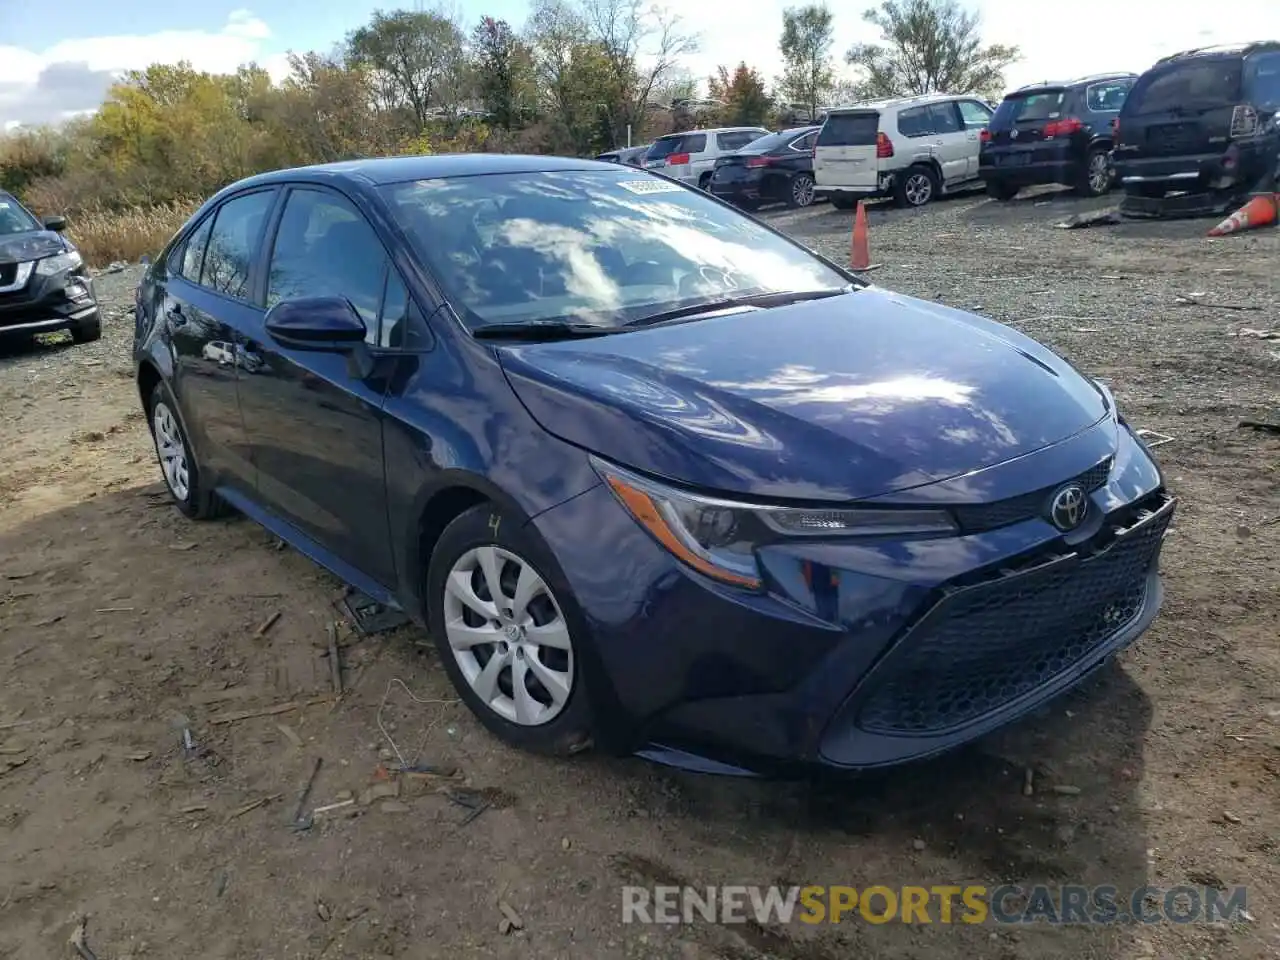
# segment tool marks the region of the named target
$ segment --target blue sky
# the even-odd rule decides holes
[[[280,75],[288,50],[328,49],[347,32],[365,22],[375,8],[398,6],[366,0],[143,0],[60,0],[52,8],[18,0],[0,0],[0,129],[21,122],[42,122],[95,107],[114,74],[152,62],[187,59],[206,70],[227,70],[252,59]],[[982,14],[986,40],[1020,45],[1025,57],[1006,74],[1010,85],[1118,68],[1140,71],[1165,53],[1196,46],[1256,39],[1280,39],[1280,3],[1275,0],[1233,0],[1225,17],[1217,5],[1197,0],[969,0]],[[777,39],[783,9],[802,0],[735,0],[728,18],[724,0],[660,0],[679,13],[688,31],[701,35],[700,51],[686,58],[685,66],[698,78],[744,58],[771,79],[778,73]],[[522,26],[527,14],[527,0],[444,0],[446,7],[468,26],[485,13]],[[872,0],[830,3],[836,14],[836,55],[859,40],[874,40],[876,31],[861,21],[860,13]]]

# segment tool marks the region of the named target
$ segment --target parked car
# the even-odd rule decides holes
[[[919,207],[936,198],[979,182],[980,133],[991,119],[991,108],[976,97],[929,95],[902,99],[871,101],[830,110],[817,139],[814,166],[818,197],[828,197],[837,208],[852,208],[859,199],[892,195],[900,206]]]
[[[494,734],[524,748],[570,754],[593,744],[705,769],[767,771],[792,764],[855,768],[905,761],[953,748],[1028,712],[1073,685],[1148,628],[1161,602],[1157,560],[1175,505],[1149,452],[1119,415],[1110,391],[1020,332],[975,315],[873,287],[753,218],[671,179],[592,160],[460,154],[375,160],[267,173],[229,186],[204,204],[149,268],[140,283],[134,348],[139,394],[173,501],[193,519],[233,506],[365,594],[426,626],[463,701]],[[201,348],[218,340],[261,358],[256,375],[212,376]]]
[[[1026,86],[1007,95],[998,107],[987,129],[981,132],[980,174],[990,195],[1001,200],[1010,200],[1025,186],[1045,184],[1071,185],[1079,194],[1093,198],[1109,192],[1115,178],[1111,158],[1113,123],[1138,75],[1131,73],[1108,73],[1061,83],[1043,83]]]
[[[1280,42],[1259,42],[1250,44],[1196,49],[1161,59],[1137,80],[1118,117],[1114,152],[1115,168],[1125,190],[1121,210],[1128,215],[1194,215],[1224,212],[1235,207],[1250,191],[1275,191],[1280,170],[1280,128],[1276,119],[1280,106]]]
[[[637,167],[642,166],[644,157],[651,144],[644,144],[639,146],[623,148],[600,154],[596,159],[606,162],[619,163]]]
[[[715,163],[709,185],[710,193],[749,209],[767,202],[784,202],[793,207],[807,207],[814,202],[813,152],[819,126],[807,126],[786,130],[759,138],[736,152],[720,157]]]
[[[58,216],[39,219],[10,194],[0,190],[0,337],[28,337],[36,334],[68,330],[76,343],[98,340],[101,335],[101,317],[93,281],[76,246],[60,232],[66,227],[65,218]]]
[[[707,188],[716,160],[721,156],[738,150],[760,137],[768,135],[770,131],[757,127],[734,127],[728,128],[686,131],[655,139],[645,156],[644,168],[658,170],[665,175],[703,189]]]

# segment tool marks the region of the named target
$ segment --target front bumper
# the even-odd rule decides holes
[[[756,595],[720,585],[686,569],[649,538],[602,485],[540,516],[534,523],[557,557],[593,635],[585,670],[605,744],[671,762],[725,772],[776,772],[816,765],[853,771],[920,759],[961,745],[1025,714],[1072,686],[1147,629],[1162,603],[1157,567],[1162,540],[1175,508],[1146,449],[1124,428],[1108,480],[1091,494],[1092,523],[1066,537],[1038,516],[968,535],[931,540],[779,545],[759,551],[769,590]],[[1092,457],[1098,446],[1081,442],[1074,449]]]
[[[92,279],[82,269],[47,277],[40,277],[32,271],[23,283],[15,288],[0,291],[0,335],[27,335],[52,332],[69,328],[92,320],[99,311],[96,292]]]

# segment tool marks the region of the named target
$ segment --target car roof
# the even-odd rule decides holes
[[[549,156],[505,154],[458,154],[357,159],[278,170],[258,175],[239,182],[236,187],[264,185],[276,182],[300,181],[332,182],[336,180],[359,181],[374,185],[478,175],[601,169],[612,169],[611,165],[594,160]]]
[[[1122,71],[1100,73],[1083,76],[1068,80],[1056,81],[1043,81],[1025,85],[1009,92],[1005,97],[1044,89],[1059,89],[1091,84],[1110,80],[1131,79],[1136,79],[1138,75],[1132,72]]]
[[[698,128],[682,131],[678,131],[656,138],[658,140],[663,140],[676,137],[700,134],[755,131],[760,130],[768,130],[764,127],[752,126],[732,126],[732,127]]]
[[[1204,57],[1242,57],[1261,52],[1280,52],[1280,41],[1255,41],[1247,43],[1217,45],[1191,49],[1166,56],[1156,61],[1157,66],[1166,64],[1189,58]]]
[[[896,107],[910,106],[961,99],[982,99],[976,95],[933,93],[906,97],[886,98],[861,101],[850,104],[833,107],[828,110],[828,115],[837,113],[886,109]]]

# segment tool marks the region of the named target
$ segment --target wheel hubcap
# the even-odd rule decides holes
[[[912,205],[921,205],[930,199],[932,188],[929,178],[923,174],[915,174],[908,179],[905,188],[906,197]]]
[[[1098,155],[1091,160],[1089,177],[1091,186],[1095,192],[1102,192],[1107,187],[1110,177],[1110,168],[1107,158],[1102,155]]]
[[[153,412],[153,430],[157,452],[166,482],[172,494],[180,501],[186,501],[190,491],[190,483],[187,451],[175,416],[165,402],[159,402]]]
[[[502,547],[486,546],[472,549],[456,561],[446,581],[443,606],[446,637],[457,664],[474,693],[494,712],[512,723],[533,727],[550,721],[563,712],[573,688],[575,667],[572,642],[566,621],[550,588],[529,562]]]
[[[814,194],[814,182],[807,177],[799,177],[793,183],[793,196],[798,206],[807,206],[812,203]]]

